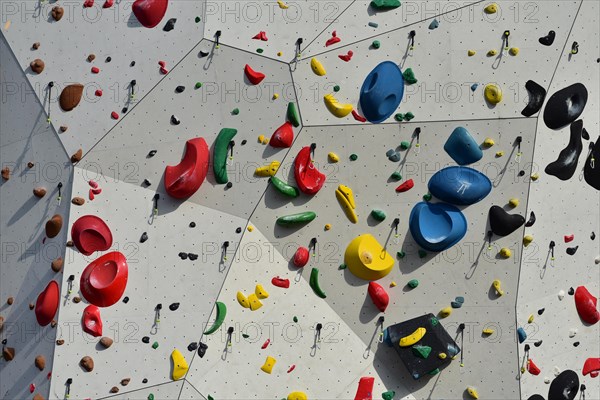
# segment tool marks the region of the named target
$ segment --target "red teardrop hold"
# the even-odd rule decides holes
[[[85,0],[83,6],[84,8],[88,8],[93,6],[94,2],[94,0]]]
[[[255,71],[247,64],[246,63],[244,70],[245,74],[248,79],[253,85],[257,85],[258,84],[265,78],[265,74],[261,73],[262,72]]]
[[[288,121],[287,121],[277,129],[272,135],[270,139],[269,143],[272,147],[279,148],[287,148],[291,147],[294,138],[293,125]]]
[[[52,280],[43,291],[39,294],[36,302],[35,311],[37,322],[42,326],[46,326],[53,320],[59,305],[59,301],[60,293],[57,281]]]
[[[103,3],[103,8],[109,8],[113,6],[114,2],[114,0],[106,0],[104,4]]]
[[[94,305],[88,305],[84,310],[82,320],[82,327],[85,332],[95,337],[102,336],[102,322],[99,308]]]
[[[413,188],[414,186],[414,182],[411,178],[400,185],[396,188],[396,192],[405,192]]]
[[[140,23],[147,28],[152,28],[159,24],[166,12],[168,4],[168,0],[136,0],[132,6],[132,11]]]
[[[96,306],[103,307],[107,307],[112,305],[119,301],[125,290],[128,279],[128,266],[125,256],[119,252],[109,252],[91,262],[84,270],[80,279],[80,289],[83,296],[87,301]]]
[[[84,215],[77,220],[73,225],[71,231],[71,237],[77,249],[84,255],[90,255],[96,251],[104,251],[109,249],[112,245],[112,234],[107,224],[99,217],[92,215]],[[91,196],[94,189],[90,189],[90,196]]]
[[[300,150],[294,161],[294,176],[300,190],[305,194],[314,195],[321,189],[326,180],[326,176],[320,172],[312,162],[311,157],[311,149],[309,145]]]
[[[591,325],[597,323],[600,319],[600,312],[596,309],[597,303],[597,298],[592,295],[588,291],[585,286],[579,286],[576,290],[574,295],[575,299],[576,308],[579,315],[582,320],[587,323]]]
[[[542,372],[541,371],[535,364],[532,359],[528,359],[527,364],[527,371],[533,375],[538,375]]]
[[[368,293],[375,306],[382,312],[386,312],[385,311],[389,303],[389,296],[385,290],[382,286],[375,282],[370,282],[368,288]]]
[[[600,372],[600,358],[588,358],[585,362],[582,371],[583,375],[591,374],[592,377],[598,376],[598,372]]]
[[[296,251],[294,255],[293,260],[294,265],[298,268],[302,268],[303,267],[308,263],[309,259],[309,250],[305,247],[300,246]]]
[[[165,170],[164,181],[166,191],[171,196],[178,199],[188,198],[198,190],[204,181],[208,171],[209,159],[209,150],[204,138],[194,138],[186,142],[185,154],[180,163],[175,166],[167,166]]]

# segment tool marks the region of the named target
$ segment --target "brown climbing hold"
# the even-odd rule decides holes
[[[15,349],[11,347],[4,347],[2,353],[3,357],[6,361],[10,361],[14,359],[15,351]]]
[[[48,221],[47,222],[45,228],[46,236],[50,238],[55,238],[53,237],[57,236],[61,229],[63,224],[63,220],[61,215],[57,214],[56,214]]]
[[[30,162],[27,163],[28,168],[32,168],[36,165],[34,163],[30,161]]]
[[[117,393],[119,392],[119,388],[115,386],[114,386],[110,389],[110,393]]]
[[[30,310],[34,310],[35,306],[35,304],[33,303],[29,303],[29,308]]]
[[[60,21],[64,14],[64,10],[63,8],[59,6],[56,6],[52,8],[51,15],[55,21]]]
[[[51,265],[51,269],[55,272],[57,273],[60,272],[64,264],[63,258],[62,257],[58,257],[58,258],[52,261]]]
[[[62,339],[58,339],[57,341],[56,339],[56,344],[59,346],[63,345],[65,341]]]
[[[1,170],[1,175],[4,180],[9,180],[10,178],[10,168],[7,166]]]
[[[81,297],[77,296],[76,295],[73,299],[73,301],[76,305],[77,304],[81,302]]]
[[[33,189],[33,193],[36,197],[41,198],[42,198],[46,195],[47,191],[44,187],[38,187]]]
[[[0,332],[2,331],[4,324],[4,317],[0,316]]]
[[[62,91],[60,95],[59,102],[61,108],[65,111],[70,111],[78,105],[81,100],[83,92],[84,86],[81,84],[77,83],[66,86]]]
[[[12,305],[14,303],[14,299],[13,297],[9,297],[7,300],[7,304],[10,305]]]
[[[112,339],[108,337],[102,337],[99,342],[104,348],[110,348],[113,343],[113,339]]]
[[[68,130],[68,126],[62,125],[64,126],[60,126],[60,130],[62,134],[63,133],[67,131]]]
[[[88,55],[87,60],[88,62],[92,62],[94,61],[96,57],[95,54],[91,53],[93,54],[90,54]]]
[[[89,356],[85,356],[80,360],[80,364],[83,369],[87,372],[89,372],[93,371],[94,367],[94,363],[93,359]]]
[[[131,378],[126,378],[122,379],[120,383],[121,383],[122,386],[127,386],[130,382]]]
[[[32,46],[33,49],[35,50],[39,49],[40,45],[40,42],[35,42]]]
[[[81,159],[83,155],[83,152],[81,148],[79,148],[76,153],[74,153],[71,157],[71,162],[74,163],[79,162]]]
[[[45,398],[41,395],[38,393],[36,393],[33,398],[33,400],[45,400]]]
[[[37,74],[38,74],[42,73],[45,67],[45,64],[43,60],[39,59],[34,59],[30,64],[30,66],[31,70]]]
[[[66,246],[68,247],[72,247],[74,246],[74,242],[71,240],[70,240],[66,242]]]
[[[41,371],[45,369],[46,361],[44,356],[42,355],[38,355],[35,359],[35,366]]]
[[[81,197],[75,197],[72,199],[72,203],[79,206],[83,205],[85,203],[85,199]]]
[[[53,319],[50,324],[52,328],[55,328],[57,325],[57,321]]]

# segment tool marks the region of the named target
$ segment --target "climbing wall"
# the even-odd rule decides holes
[[[523,398],[538,394],[550,400],[549,389],[559,372],[572,370],[587,389],[575,398],[600,399],[600,378],[581,374],[584,360],[600,355],[600,324],[585,324],[578,315],[572,290],[584,285],[594,297],[600,295],[600,195],[582,176],[592,144],[599,140],[599,3],[594,1],[498,2],[402,1],[390,0],[237,2],[137,0],[158,23],[150,29],[132,11],[133,1],[50,1],[0,4],[1,105],[0,167],[10,169],[10,179],[0,180],[1,302],[3,357],[0,361],[0,398],[244,399],[285,398],[296,400],[324,398],[394,399]],[[443,146],[456,127],[464,127],[475,140],[465,154],[481,147],[483,157],[469,166],[491,180],[491,192],[474,205],[458,205],[466,220],[466,234],[457,244],[441,252],[423,251],[409,229],[410,213],[418,202],[440,203],[427,188],[436,171],[457,165]],[[462,351],[438,370],[415,381],[395,350],[384,343],[384,328],[431,312]],[[570,126],[550,130],[543,119],[551,95],[576,82],[586,86],[588,97],[583,114],[582,150],[573,176],[563,181],[545,170],[570,141]],[[84,310],[89,304],[81,280],[86,267],[111,251],[122,252],[128,263],[127,285],[115,304],[99,309],[103,332],[96,338],[82,331]],[[361,88],[369,72],[384,60],[397,64],[406,75],[402,102],[382,124],[362,123]],[[351,240],[368,232],[389,252],[393,270],[377,281],[390,297],[385,313],[380,312],[368,295],[368,282],[354,276],[343,256]],[[326,175],[325,185],[314,195],[284,196],[268,177],[297,186],[293,162],[302,147],[315,145],[306,164]],[[85,255],[72,243],[74,222],[86,215],[102,218],[112,235],[111,244]],[[52,325],[40,327],[30,306],[52,278],[59,282],[60,304]],[[488,211],[493,204],[530,221],[505,236],[491,235]],[[73,82],[85,86],[78,106],[66,113],[58,104],[62,89]],[[521,112],[535,98],[524,86],[531,79],[548,92],[540,112],[526,118]],[[340,184],[352,188],[357,222],[351,223],[335,194]],[[314,221],[289,227],[275,223],[278,218],[309,211],[317,213]],[[99,291],[114,287],[110,262],[91,282]],[[55,213],[63,217],[63,227],[55,238],[45,238],[44,225]],[[173,188],[188,187],[206,169],[201,187],[180,200],[171,196]],[[310,247],[308,265],[297,269],[292,260],[298,246]],[[289,147],[275,148],[267,144],[275,131],[290,134]],[[504,94],[497,105],[486,100],[484,87],[494,83]],[[195,164],[191,139],[207,141]],[[101,243],[100,230],[88,224],[88,242]],[[373,392],[361,394],[363,377],[374,377]],[[238,131],[232,139],[219,142],[224,127]],[[37,354],[46,357],[43,372],[33,365]],[[584,97],[580,94],[563,103],[577,108]],[[40,200],[31,192],[40,186],[48,190]],[[289,289],[276,286],[271,279],[289,280]],[[178,177],[164,174],[167,167],[178,166]],[[288,104],[298,107],[297,125],[293,117]],[[56,7],[63,7],[63,19],[55,21]],[[553,30],[554,42],[542,44]],[[553,110],[552,117],[564,117],[565,112]],[[177,348],[185,361],[172,357]],[[59,203],[57,182],[63,182]],[[101,337],[113,340],[107,349]]]

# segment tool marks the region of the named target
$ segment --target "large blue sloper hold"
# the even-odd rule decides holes
[[[450,204],[444,203],[438,203],[420,202],[415,205],[412,210],[409,219],[409,229],[414,239],[419,246],[428,251],[435,252],[441,252],[451,247],[460,241],[466,233],[467,229],[467,220],[461,211],[456,207]]]
[[[444,149],[457,164],[462,165],[466,165],[474,163],[478,161],[483,157],[483,153],[480,147],[467,130],[465,127],[457,127],[451,134],[444,145]]]
[[[395,113],[403,97],[404,89],[404,79],[401,70],[394,62],[388,61],[384,61],[378,65],[368,74],[361,87],[359,100],[362,113],[367,120],[372,123],[379,123],[385,120]]]
[[[452,166],[443,169],[435,173],[428,183],[428,188],[431,194],[437,198],[445,202],[457,205],[469,205],[477,203],[486,197],[492,191],[492,184],[488,177],[476,170],[468,167],[456,166]]]

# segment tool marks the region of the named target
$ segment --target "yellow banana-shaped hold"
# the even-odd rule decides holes
[[[494,280],[493,282],[493,286],[496,291],[499,297],[504,295],[504,292],[501,288],[501,281],[499,280]]]
[[[528,323],[530,324],[533,323],[534,319],[534,315],[532,314],[531,314],[528,319]]]
[[[426,333],[426,328],[422,327],[419,327],[411,334],[400,339],[399,344],[400,347],[408,347],[413,345],[418,342],[423,338]]]
[[[353,223],[358,223],[358,218],[355,211],[355,203],[352,190],[348,187],[344,185],[340,185],[336,191],[336,197],[349,220]]]
[[[250,304],[247,297],[240,291],[238,291],[237,294],[237,300],[242,307],[246,308],[250,308]]]
[[[280,9],[288,9],[289,6],[282,1],[281,0],[277,0],[277,3]]]
[[[467,393],[474,399],[479,399],[479,397],[478,393],[476,389],[472,387],[467,387]]]
[[[311,67],[314,73],[319,76],[322,76],[326,75],[326,71],[320,61],[313,57],[311,60]]]
[[[333,94],[325,94],[324,99],[327,109],[335,116],[339,118],[345,117],[352,112],[353,108],[352,104],[347,104],[339,103]]]
[[[280,162],[275,160],[276,161],[273,161],[267,166],[260,167],[256,168],[255,173],[258,176],[265,177],[269,177],[274,176],[279,168],[280,164]]]
[[[485,328],[487,329],[483,329],[482,332],[485,335],[491,335],[495,332],[494,330],[490,328]]]
[[[269,297],[269,293],[263,288],[261,284],[257,284],[255,288],[255,292],[256,296],[260,299],[264,299]]]

